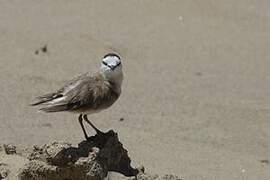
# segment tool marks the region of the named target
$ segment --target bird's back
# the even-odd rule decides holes
[[[115,84],[107,80],[100,74],[96,74],[92,76],[88,73],[80,76],[70,81],[62,88],[55,92],[51,93],[38,97],[39,101],[31,105],[44,105],[44,107],[40,109],[46,112],[68,111],[88,114],[94,112],[102,110],[107,108],[113,104],[116,101],[120,94],[114,90],[117,88]]]

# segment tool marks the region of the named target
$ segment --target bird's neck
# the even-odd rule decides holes
[[[120,95],[121,93],[121,89],[123,78],[123,74],[122,73],[118,75],[114,78],[111,78],[109,81],[113,84],[115,88],[115,92]]]
[[[114,87],[113,88],[118,95],[122,94],[121,93],[121,89],[123,78],[123,73],[121,72],[117,73],[111,74],[110,75],[102,73],[103,78],[107,81],[111,83],[110,84]]]

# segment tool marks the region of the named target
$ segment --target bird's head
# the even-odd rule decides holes
[[[123,76],[122,71],[122,67],[121,60],[120,56],[114,53],[108,53],[103,57],[100,69],[101,73],[106,77],[104,78],[110,79],[108,80],[121,81],[122,83]]]

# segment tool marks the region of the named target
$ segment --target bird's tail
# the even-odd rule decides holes
[[[37,97],[38,101],[29,105],[34,106],[39,105],[43,105],[45,106],[38,110],[50,113],[48,112],[56,112],[68,110],[68,104],[65,100],[65,96],[64,98],[63,94],[57,93],[50,93],[45,95]]]
[[[31,104],[29,105],[33,106],[40,105],[51,101],[58,98],[63,97],[63,95],[61,94],[54,93],[50,93],[42,96],[37,97],[37,99],[38,101]]]
[[[41,108],[42,109],[38,109],[41,111],[48,112],[46,113],[55,112],[64,111],[68,109],[67,105],[63,104],[65,105],[53,105]]]

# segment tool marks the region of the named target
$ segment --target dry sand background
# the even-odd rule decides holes
[[[136,0],[130,1],[122,0],[117,1],[53,0],[38,1],[0,0],[0,81],[1,85],[0,98],[0,143],[41,144],[56,140],[70,141],[75,144],[81,141],[83,136],[76,116],[68,113],[43,114],[28,106],[35,96],[57,88],[70,78],[80,73],[97,70],[101,57],[107,52],[114,51],[119,52],[123,58],[125,77],[122,96],[116,104],[108,110],[90,117],[97,126],[104,130],[113,129],[118,131],[120,139],[128,150],[134,165],[142,164],[152,173],[165,174],[163,173],[177,174],[185,180],[207,179],[264,180],[270,179],[270,164],[266,162],[270,157],[270,50],[270,1],[266,0],[207,0],[149,1]],[[48,53],[35,54],[35,51],[44,45],[48,44]],[[124,122],[118,121],[123,117]]]

